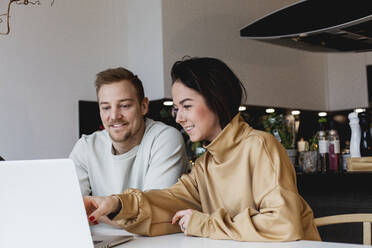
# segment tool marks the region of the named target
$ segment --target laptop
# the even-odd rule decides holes
[[[80,191],[78,180],[73,162],[68,159],[57,159],[51,160],[7,161],[0,161],[0,247],[13,248],[36,247],[60,248],[73,247],[86,248],[111,247],[127,241],[133,238],[133,235],[117,236],[105,236],[95,237],[93,242],[85,210]]]

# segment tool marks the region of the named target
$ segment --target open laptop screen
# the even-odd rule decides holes
[[[0,197],[1,201],[0,208],[0,247],[8,248],[19,247],[43,247],[64,248],[68,247],[93,248],[93,244],[85,211],[73,162],[67,159],[59,159],[57,160],[4,161],[0,161]]]

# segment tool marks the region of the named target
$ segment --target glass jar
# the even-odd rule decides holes
[[[304,174],[305,173],[316,173],[317,171],[318,152],[316,151],[305,151],[300,153],[301,168]]]

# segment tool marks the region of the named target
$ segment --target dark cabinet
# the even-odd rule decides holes
[[[300,195],[306,200],[313,210],[315,217],[319,217],[331,215],[350,213],[372,213],[372,173],[346,173],[342,174],[316,174],[312,175],[306,174],[297,174],[297,184]],[[353,223],[351,224],[344,224],[320,227],[319,231],[323,240],[328,241],[333,241],[351,243],[358,243],[362,244],[362,223]]]

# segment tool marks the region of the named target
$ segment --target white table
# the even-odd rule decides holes
[[[206,238],[192,237],[188,237],[181,233],[166,235],[154,237],[147,237],[135,235],[135,239],[116,247],[121,248],[165,248],[169,247],[176,248],[249,248],[275,248],[279,247],[288,248],[352,248],[371,247],[356,244],[336,243],[327,242],[307,241],[281,242],[241,242],[229,240],[214,240]],[[129,233],[123,230],[115,229],[101,224],[92,228],[92,233],[110,235],[128,235]]]

